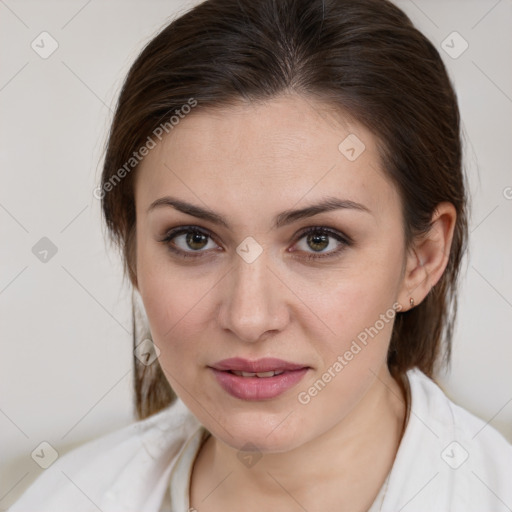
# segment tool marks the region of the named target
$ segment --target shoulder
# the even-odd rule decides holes
[[[512,446],[501,433],[500,433],[487,422],[452,401],[436,382],[417,369],[408,373],[409,381],[414,388],[417,409],[428,413],[428,421],[432,428],[444,436],[449,436],[459,443],[468,453],[468,458],[492,460],[494,468],[508,469],[507,476],[512,474]]]
[[[390,479],[390,486],[392,507],[397,507],[406,512],[411,511],[418,512],[431,510],[456,512],[460,510],[465,512],[489,510],[496,512],[510,510],[512,506],[512,489],[509,482],[512,471],[512,445],[492,426],[449,399],[439,385],[419,370],[415,369],[407,371],[411,394],[411,405],[408,423],[395,460]],[[410,502],[404,497],[410,494]],[[391,489],[392,481],[395,489]]]
[[[173,463],[185,443],[202,426],[188,410],[181,400],[177,399],[173,404],[149,418],[134,423],[77,447],[59,458],[54,464],[44,471],[11,508],[8,512],[24,512],[36,510],[40,512],[87,512],[100,509],[104,512],[157,511],[165,493]]]

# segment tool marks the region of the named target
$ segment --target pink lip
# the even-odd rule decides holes
[[[307,372],[309,367],[273,358],[266,358],[254,361],[250,361],[240,358],[232,358],[217,362],[210,367],[221,387],[232,396],[245,400],[262,400],[275,398],[297,384]],[[271,377],[244,377],[233,374],[229,370],[257,373],[269,371],[282,371],[282,374]]]

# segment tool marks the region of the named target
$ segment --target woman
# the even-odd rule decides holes
[[[109,232],[122,250],[126,272],[134,288],[136,399],[139,422],[71,451],[54,463],[10,510],[197,511],[243,510],[440,511],[494,511],[511,510],[512,447],[491,427],[450,401],[432,379],[438,366],[448,361],[457,302],[456,283],[467,240],[466,198],[456,97],[438,52],[398,8],[385,0],[264,0],[258,1],[207,0],[173,22],[150,42],[133,65],[123,86],[109,138],[99,195]]]

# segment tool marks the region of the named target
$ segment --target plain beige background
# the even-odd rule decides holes
[[[191,3],[172,1],[42,1],[0,0],[0,135],[2,186],[0,190],[1,265],[0,282],[0,309],[2,320],[2,352],[0,374],[0,510],[5,510],[42,471],[30,455],[43,442],[49,442],[59,454],[92,439],[133,421],[129,290],[122,282],[119,258],[105,246],[99,212],[99,201],[92,195],[99,178],[102,149],[118,91],[127,70],[145,43],[177,13],[186,10]],[[401,0],[397,2],[440,50],[458,92],[466,139],[466,159],[473,200],[470,255],[464,271],[458,326],[453,342],[454,352],[451,372],[439,376],[449,397],[490,423],[512,441],[512,230],[512,70],[510,63],[512,44],[512,2],[508,0]],[[58,43],[58,48],[45,59],[30,46],[34,40],[40,52]],[[46,263],[35,257],[40,243],[50,247]]]

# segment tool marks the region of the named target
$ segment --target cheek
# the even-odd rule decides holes
[[[400,282],[402,256],[400,239],[394,244],[381,244],[373,249],[359,254],[357,263],[349,266],[346,272],[341,273],[330,282],[336,283],[316,301],[315,308],[334,334],[333,339],[325,348],[331,361],[344,352],[350,350],[353,341],[357,341],[363,349],[356,357],[366,364],[375,359],[381,360],[387,352],[387,344],[390,338],[397,307],[396,303]]]
[[[197,344],[190,341],[202,339],[207,328],[211,293],[215,293],[215,286],[219,286],[218,277],[214,272],[211,276],[199,276],[193,269],[171,265],[167,252],[148,244],[138,249],[137,266],[139,289],[147,315],[153,341],[160,351],[160,362],[170,375],[183,375],[189,367],[191,372],[194,366],[189,363],[200,359],[202,355]]]
[[[319,316],[326,319],[330,329],[335,334],[312,341],[319,356],[320,365],[312,376],[300,386],[296,399],[303,409],[305,422],[317,415],[324,415],[327,423],[339,421],[361,400],[386,362],[389,343],[397,310],[395,299],[396,282],[400,271],[391,271],[387,264],[384,268],[374,265],[371,270],[341,280],[326,300],[316,303],[321,312]],[[311,429],[316,428],[313,419]]]

